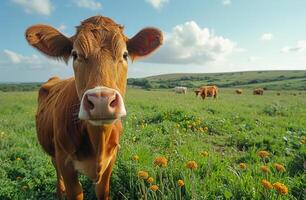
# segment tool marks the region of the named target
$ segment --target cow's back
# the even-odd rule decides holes
[[[57,77],[53,77],[43,84],[39,90],[38,99],[38,106],[36,116],[36,126],[37,134],[39,142],[43,148],[49,155],[54,156],[55,147],[54,146],[54,121],[56,117],[56,105],[58,104],[58,100],[61,93],[62,93],[69,81],[67,80],[62,80]]]

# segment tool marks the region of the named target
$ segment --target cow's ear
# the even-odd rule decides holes
[[[162,32],[158,29],[154,28],[145,28],[136,34],[135,36],[128,40],[127,45],[128,50],[130,58],[133,60],[139,57],[143,57],[148,55],[158,48],[162,43],[163,41],[163,36]]]
[[[59,59],[63,59],[67,62],[69,58],[73,45],[72,41],[67,37],[51,26],[39,24],[38,25],[34,25],[28,28],[25,33],[26,40],[27,40],[29,44],[37,49],[41,52],[48,56]]]

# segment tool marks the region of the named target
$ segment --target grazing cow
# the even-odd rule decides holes
[[[214,86],[203,86],[195,90],[195,94],[198,96],[201,96],[203,100],[207,97],[214,97],[214,99],[216,99],[218,94],[218,90],[217,86],[213,85]]]
[[[237,89],[235,90],[236,94],[242,94],[242,89]]]
[[[277,92],[277,96],[280,96],[280,92]]]
[[[257,88],[253,90],[253,95],[263,95],[264,90],[261,88]]]
[[[201,88],[197,88],[199,89],[194,90],[196,96],[199,96],[200,91],[201,93]]]
[[[43,84],[39,90],[36,120],[37,135],[42,148],[50,155],[57,174],[57,193],[61,199],[65,193],[67,199],[83,199],[83,191],[78,179],[78,171],[83,173],[94,181],[97,199],[109,199],[109,183],[112,170],[119,147],[119,140],[122,130],[121,117],[127,115],[123,99],[126,89],[127,78],[128,56],[132,59],[147,56],[161,45],[163,37],[160,30],[153,28],[145,28],[130,39],[123,34],[123,26],[116,23],[111,19],[101,16],[93,16],[81,22],[80,26],[76,27],[76,34],[69,38],[65,36],[53,27],[40,24],[29,27],[25,34],[28,43],[49,57],[67,62],[71,56],[73,60],[74,77],[64,80],[54,77]]]
[[[177,93],[186,94],[187,92],[187,87],[175,87],[174,89],[175,93]]]

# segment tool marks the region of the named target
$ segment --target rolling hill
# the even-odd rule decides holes
[[[252,88],[257,87],[263,87],[270,90],[306,90],[306,70],[296,71],[291,71],[258,71],[240,72],[218,73],[200,73],[168,74],[147,77],[142,79],[129,79],[128,82],[129,85],[138,86],[145,88],[172,88],[176,86],[185,86],[190,88],[194,88],[198,87],[202,85],[216,85],[223,88],[232,87]]]
[[[241,88],[249,88],[262,87],[271,90],[306,90],[306,70],[297,71],[289,70],[287,71],[259,71],[239,72],[217,73],[188,73],[166,74],[141,78],[129,78],[128,83],[129,87],[139,87],[148,89],[152,88],[161,89],[172,88],[176,86],[185,86],[189,88],[195,88],[204,85],[216,85],[222,88],[228,88],[232,87]],[[6,92],[9,91],[30,91],[37,90],[42,83],[34,82],[32,83],[0,83],[0,91]]]

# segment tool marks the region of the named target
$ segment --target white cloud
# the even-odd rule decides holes
[[[51,13],[53,9],[53,7],[50,1],[48,0],[12,0],[10,1],[14,3],[17,5],[21,6],[27,14],[28,13],[32,13],[49,16]]]
[[[281,51],[281,52],[285,53],[292,52],[302,52],[306,50],[306,40],[301,40],[299,41],[298,41],[296,45],[292,47],[287,46],[282,48]]]
[[[261,35],[260,40],[263,41],[268,41],[272,40],[274,36],[273,35],[272,33],[265,33]]]
[[[229,5],[233,2],[230,0],[223,0],[222,4],[223,2],[223,5]]]
[[[3,52],[7,57],[9,61],[13,64],[25,63],[30,64],[39,64],[40,62],[40,61],[37,55],[28,56],[24,56],[15,52],[10,50],[4,49]]]
[[[0,63],[0,67],[5,67],[16,66],[16,67],[20,66],[25,67],[31,69],[41,69],[52,66],[54,67],[58,66],[60,62],[55,61],[42,56],[39,56],[34,54],[30,56],[26,56],[15,52],[11,50],[5,49],[4,49],[0,54],[2,62]]]
[[[173,64],[203,64],[209,62],[219,61],[224,60],[225,57],[235,51],[241,51],[244,49],[237,48],[235,42],[221,36],[216,36],[213,31],[212,31],[207,28],[203,28],[199,27],[197,23],[193,21],[190,21],[183,24],[175,26],[172,30],[172,32],[165,35],[164,43],[160,49],[150,57],[148,58],[146,62],[151,62]]]
[[[92,10],[97,10],[102,8],[102,4],[101,3],[94,0],[74,0],[74,2],[78,7],[82,8],[86,8]]]
[[[167,0],[145,0],[155,8],[158,9],[162,8],[163,5],[169,1]]]

